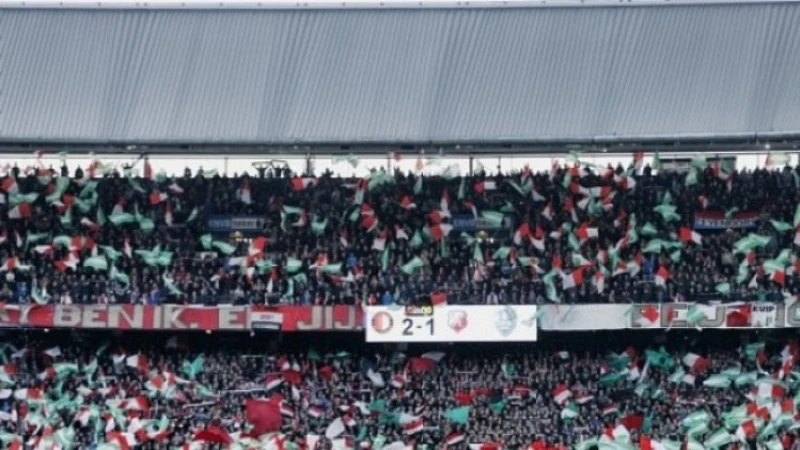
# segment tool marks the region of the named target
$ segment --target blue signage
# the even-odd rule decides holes
[[[240,232],[257,232],[262,230],[266,222],[265,217],[259,216],[238,216],[216,215],[206,217],[205,230],[212,233],[222,233],[239,231]]]
[[[503,221],[503,223],[498,225],[491,223],[489,223],[484,219],[480,217],[476,219],[473,215],[453,215],[451,219],[451,223],[453,226],[453,231],[459,232],[482,231],[480,230],[491,231],[508,230],[512,226],[510,217],[506,217]]]

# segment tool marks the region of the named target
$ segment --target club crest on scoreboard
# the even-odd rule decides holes
[[[459,333],[463,330],[468,326],[468,316],[465,310],[461,310],[448,311],[448,326],[456,332]]]
[[[391,314],[384,311],[382,311],[377,313],[372,317],[371,322],[371,327],[377,332],[381,334],[388,333],[392,329],[394,324],[394,320]]]

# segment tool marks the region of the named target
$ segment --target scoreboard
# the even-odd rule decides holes
[[[441,306],[404,307],[394,306],[371,306],[366,309],[366,342],[531,342],[537,339],[536,305],[482,305],[478,306],[460,305],[443,305]]]

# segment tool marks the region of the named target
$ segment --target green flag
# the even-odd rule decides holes
[[[573,419],[579,415],[579,412],[577,404],[571,401],[561,412],[561,420],[569,420]]]
[[[195,208],[193,208],[186,220],[186,223],[190,223],[197,219],[197,218],[199,214],[199,210],[196,206]]]
[[[118,271],[116,267],[112,265],[109,276],[112,280],[116,280],[126,285],[130,285],[130,280],[129,276],[125,274]]]
[[[478,263],[480,264],[484,264],[485,263],[483,255],[483,253],[481,250],[480,246],[476,244],[474,247],[473,251],[473,255],[472,259]]]
[[[184,295],[183,291],[178,288],[174,283],[174,280],[168,277],[167,277],[166,273],[161,277],[164,283],[164,287],[168,290],[169,294],[174,295]]]
[[[71,227],[72,223],[72,208],[70,207],[65,211],[64,215],[60,216],[60,221],[62,226],[67,228]]]
[[[731,385],[731,381],[726,375],[717,374],[709,377],[703,381],[703,385],[710,388],[721,389],[729,389]]]
[[[500,212],[494,211],[482,211],[481,216],[486,223],[491,226],[501,226],[504,218],[504,214]]]
[[[699,170],[703,170],[707,167],[707,163],[706,158],[703,154],[698,154],[694,156],[690,162],[691,167]]]
[[[757,378],[757,372],[753,371],[753,372],[744,373],[736,377],[734,381],[734,386],[741,387],[754,384]]]
[[[682,421],[682,425],[687,428],[691,428],[696,426],[700,424],[706,424],[711,421],[712,418],[708,412],[704,410],[700,410],[692,413],[685,417]]]
[[[301,260],[295,258],[289,257],[286,262],[284,266],[287,272],[291,274],[295,273],[300,270],[303,264]]]
[[[206,250],[210,250],[212,247],[213,238],[211,234],[205,234],[201,236],[200,240],[202,247]]]
[[[405,273],[409,275],[413,274],[417,269],[424,267],[424,262],[419,257],[415,257],[405,264],[401,266],[401,270]]]
[[[118,251],[112,247],[110,246],[109,246],[102,245],[98,246],[104,253],[107,258],[113,262],[117,260],[121,255],[122,257],[122,252]]]
[[[511,248],[506,246],[505,246],[498,248],[493,254],[492,259],[507,259],[509,255]]]
[[[328,219],[326,218],[322,221],[317,221],[315,216],[315,220],[311,223],[311,228],[313,233],[319,236],[324,234],[328,224]]]
[[[342,263],[335,263],[331,264],[327,264],[321,267],[322,272],[330,274],[337,274],[341,273]]]
[[[506,399],[503,399],[489,405],[490,410],[494,413],[499,415],[500,414],[501,414],[504,409],[506,405],[507,401]]]
[[[648,222],[641,228],[640,233],[645,236],[654,236],[658,234],[656,227],[649,222]]]
[[[443,413],[443,417],[448,420],[454,423],[465,425],[467,425],[469,421],[470,406],[463,406],[448,410]]]
[[[517,371],[516,366],[513,364],[505,362],[501,363],[501,370],[505,378],[512,378],[516,375]]]
[[[696,170],[692,168],[687,174],[685,180],[685,186],[687,187],[698,184],[697,174],[697,170]]]
[[[230,244],[226,242],[220,241],[212,241],[211,246],[219,250],[223,254],[227,256],[233,254],[236,250],[236,246]]]
[[[108,217],[108,219],[113,225],[118,226],[126,224],[134,223],[136,221],[134,215],[127,213],[116,213],[118,214],[113,214]]]
[[[415,248],[420,246],[423,244],[423,240],[421,235],[419,231],[417,230],[412,237],[412,238],[409,243],[410,246]]]
[[[104,271],[108,270],[108,263],[105,256],[95,256],[85,259],[82,265],[84,267],[92,268],[99,271]]]
[[[752,343],[745,346],[744,352],[746,356],[749,360],[754,361],[757,359],[758,354],[764,350],[766,344],[763,342],[755,342],[757,343]]]
[[[662,347],[659,351],[647,350],[645,352],[646,357],[646,361],[650,363],[653,367],[660,368],[669,369],[673,367],[675,363],[673,357]]]
[[[770,222],[777,232],[785,232],[793,229],[792,225],[786,222],[774,220],[770,220]]]
[[[198,374],[203,371],[204,359],[202,355],[198,355],[192,362],[187,360],[183,362],[182,367],[182,372],[186,374],[191,380],[195,380]]]
[[[611,372],[602,376],[599,381],[599,387],[608,387],[616,384],[621,381],[625,378],[625,374],[618,372]]]

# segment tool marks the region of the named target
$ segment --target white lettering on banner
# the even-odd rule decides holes
[[[417,308],[407,309],[394,307],[372,306],[366,308],[366,342],[532,342],[537,340],[536,305],[506,306],[484,305],[479,306],[461,305],[434,306],[431,310]]]
[[[82,317],[81,308],[71,305],[62,305],[62,308],[56,308],[54,312],[54,318],[53,322],[55,327],[82,327],[81,318]]]
[[[596,330],[689,328],[714,329],[773,328],[800,328],[800,302],[789,305],[767,303],[704,305],[685,303],[641,304],[632,305],[622,304],[542,305],[539,321],[540,329],[547,331],[575,331]],[[695,323],[688,323],[687,319],[690,307],[703,313],[703,317]]]
[[[229,308],[220,309],[219,314],[219,330],[244,330],[250,328],[250,315],[247,307],[227,307]],[[282,315],[278,313],[281,317],[279,324],[282,323]]]
[[[104,328],[106,324],[101,317],[101,313],[107,311],[108,311],[109,320],[112,314],[110,310],[103,305],[89,305],[82,308],[81,325],[86,328]]]
[[[357,316],[355,308],[349,308],[347,311],[347,321],[338,321],[334,316],[333,308],[321,306],[312,306],[310,310],[311,320],[307,321],[299,321],[297,324],[297,329],[302,331],[307,330],[311,331],[330,330],[356,330],[361,325],[357,323]]]
[[[539,323],[541,330],[566,330],[570,331],[593,330],[613,330],[630,328],[630,314],[626,314],[634,305],[610,304],[583,304],[581,305],[544,305],[539,307],[542,311]]]

